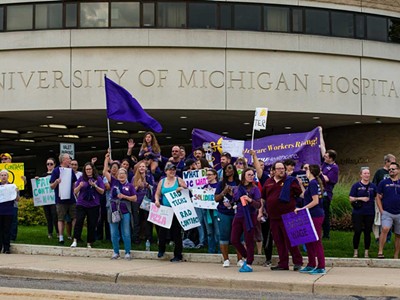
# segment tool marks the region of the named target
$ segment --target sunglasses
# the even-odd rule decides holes
[[[392,171],[394,171],[398,169],[396,168],[390,168],[387,170]]]
[[[54,165],[54,163],[48,163],[45,165]]]

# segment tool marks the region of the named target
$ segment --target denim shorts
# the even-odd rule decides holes
[[[234,215],[226,215],[218,212],[218,223],[220,235],[220,244],[223,245],[228,245],[230,240],[232,226],[233,218],[234,220]]]
[[[391,228],[393,224],[394,226],[394,233],[396,234],[400,234],[400,214],[392,214],[388,212],[384,211],[383,212],[381,218],[381,223],[382,227],[387,227]]]

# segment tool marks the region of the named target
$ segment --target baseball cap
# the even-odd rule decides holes
[[[11,159],[12,159],[12,156],[8,153],[2,153],[0,156],[1,158],[5,157]]]
[[[170,162],[168,162],[165,166],[164,171],[165,171],[169,170],[174,169],[176,170],[176,166]]]

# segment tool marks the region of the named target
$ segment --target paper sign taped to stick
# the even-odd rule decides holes
[[[195,211],[193,204],[190,199],[189,190],[185,189],[179,192],[174,191],[166,194],[165,195],[169,202],[181,226],[185,231],[196,227],[200,226],[199,219]]]
[[[172,207],[162,206],[162,204],[159,208],[153,203],[150,204],[150,208],[149,215],[147,221],[151,222],[159,226],[169,229],[171,226],[174,213]]]
[[[205,209],[217,209],[218,204],[215,200],[215,190],[216,189],[213,188],[209,189],[193,189],[192,192],[193,197],[192,198],[193,203],[194,207]]]
[[[308,209],[304,209],[297,212],[297,214],[293,212],[286,214],[282,215],[282,219],[288,236],[292,247],[302,244],[306,244],[307,243],[316,241],[319,239],[316,231],[310,214]]]

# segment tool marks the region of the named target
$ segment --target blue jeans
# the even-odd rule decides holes
[[[220,234],[219,235],[218,217],[214,215],[214,210],[204,210],[203,217],[204,223],[206,224],[208,243],[208,252],[211,253],[215,253],[220,252],[219,246]],[[218,248],[216,251],[216,247]]]
[[[131,239],[130,228],[131,224],[130,219],[131,218],[130,213],[124,213],[122,219],[119,223],[110,223],[110,228],[112,244],[114,252],[115,253],[119,254],[119,243],[120,237],[119,228],[119,224],[121,224],[121,229],[122,237],[124,244],[125,254],[129,254],[131,249]]]
[[[200,222],[200,226],[198,227],[197,227],[199,235],[199,244],[205,245],[206,243],[205,235],[204,230],[205,226],[204,219],[204,212],[205,210],[201,208],[195,207],[195,210],[197,215]]]

